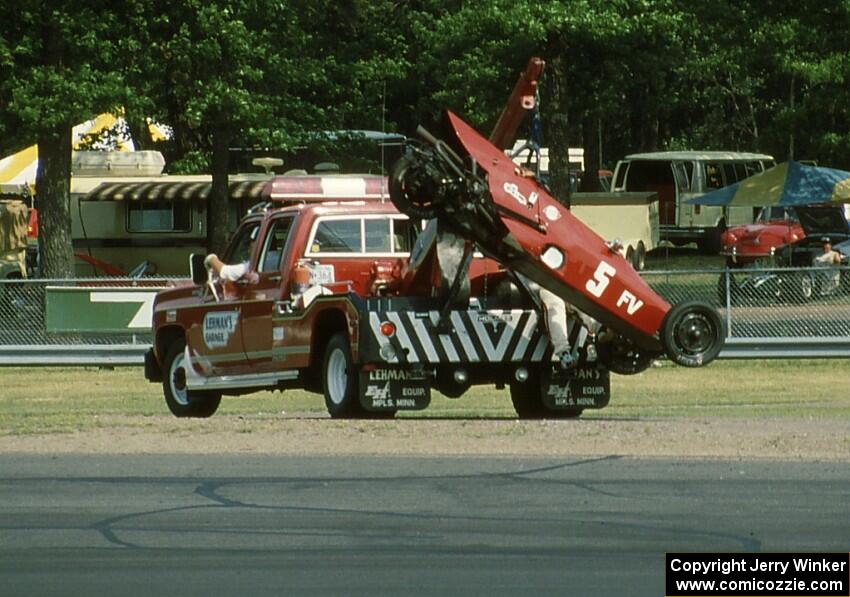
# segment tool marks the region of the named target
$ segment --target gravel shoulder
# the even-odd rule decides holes
[[[134,417],[104,417],[101,427],[81,432],[0,436],[0,453],[170,454],[225,454],[440,456],[464,455],[501,456],[588,456],[669,457],[719,459],[765,459],[811,461],[850,461],[850,430],[844,420],[780,418],[762,419],[721,418],[595,419],[590,417],[577,420],[525,421],[510,419],[402,419],[391,421],[339,421],[313,415],[291,415],[279,416],[218,416],[202,421],[185,421],[164,417],[148,417],[142,427]]]

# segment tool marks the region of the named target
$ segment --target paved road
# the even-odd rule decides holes
[[[230,456],[121,457],[0,455],[0,594],[5,595],[395,595],[663,595],[663,556],[665,551],[847,551],[850,546],[850,467],[845,463],[716,462],[619,459],[532,460],[487,458],[428,459],[353,457],[338,458]]]

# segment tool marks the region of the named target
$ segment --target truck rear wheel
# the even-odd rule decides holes
[[[216,412],[221,400],[221,394],[217,392],[201,391],[191,391],[186,388],[185,342],[181,339],[171,343],[167,349],[164,363],[163,388],[166,403],[169,409],[176,417],[185,418],[208,418]]]
[[[354,365],[347,336],[343,333],[336,333],[328,343],[324,355],[322,373],[322,386],[327,410],[332,418],[350,418],[364,415],[365,411],[359,402],[358,389],[358,372]]]
[[[543,371],[542,367],[533,373],[525,382],[513,382],[510,386],[511,401],[519,419],[556,419],[575,418],[581,415],[583,409],[577,408],[552,410],[543,403],[543,394],[548,387],[548,373]]]

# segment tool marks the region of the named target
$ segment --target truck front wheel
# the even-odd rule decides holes
[[[187,389],[186,383],[185,345],[183,339],[172,342],[168,347],[163,365],[164,374],[162,382],[166,403],[170,411],[177,417],[207,418],[215,413],[221,401],[221,394],[216,392],[203,391],[191,391]]]
[[[332,418],[350,418],[363,415],[365,411],[360,404],[358,393],[358,373],[352,359],[350,347],[347,336],[342,333],[336,333],[328,343],[324,354],[322,374],[322,385],[327,410]]]

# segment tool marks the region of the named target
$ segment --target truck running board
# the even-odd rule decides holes
[[[276,385],[280,382],[297,379],[300,373],[296,369],[269,373],[257,374],[213,376],[206,377],[201,375],[196,371],[187,346],[185,352],[185,358],[188,365],[186,369],[186,386],[188,390],[221,390],[258,387],[271,387]]]

